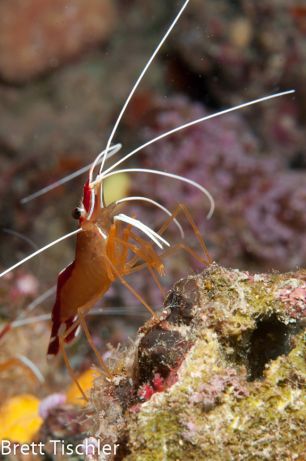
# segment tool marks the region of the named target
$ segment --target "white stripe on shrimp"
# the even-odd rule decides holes
[[[169,242],[162,237],[152,229],[151,228],[140,221],[134,218],[133,218],[121,213],[121,214],[114,216],[114,221],[121,221],[131,225],[140,230],[150,238],[159,248],[163,249],[163,244],[167,246],[170,246]]]
[[[131,197],[126,197],[116,201],[115,203],[116,205],[118,204],[127,202],[132,201],[141,201],[150,203],[156,206],[170,216],[172,216],[172,215],[171,211],[162,205],[158,202],[152,199],[146,197],[140,196],[129,196]],[[175,223],[179,230],[182,238],[184,238],[184,231],[181,225],[175,217],[173,220],[174,224]]]

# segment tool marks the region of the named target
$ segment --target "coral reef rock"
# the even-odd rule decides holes
[[[6,80],[13,82],[22,82],[43,72],[56,67],[61,63],[76,55],[90,45],[98,43],[107,38],[113,28],[114,9],[110,0],[77,0],[73,2],[64,2],[60,0],[13,0],[2,0],[0,4],[0,75]]]
[[[136,342],[129,349],[113,352],[115,374],[111,381],[100,377],[95,383],[86,413],[91,425],[91,436],[100,437],[102,443],[119,443],[120,449],[112,459],[133,461],[176,460],[305,460],[303,440],[305,413],[303,402],[303,387],[305,383],[305,363],[303,359],[303,320],[306,304],[306,270],[283,274],[256,274],[227,269],[213,264],[202,273],[179,281],[169,293],[162,311],[157,318],[149,320],[139,331]]]

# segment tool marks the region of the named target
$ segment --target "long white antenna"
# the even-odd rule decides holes
[[[158,141],[163,139],[168,136],[202,122],[218,117],[222,115],[242,109],[252,105],[286,95],[291,94],[295,92],[295,90],[290,90],[278,93],[277,93],[259,98],[218,112],[208,115],[202,117],[198,119],[186,123],[167,132],[162,134],[140,146],[122,158],[105,171],[104,174],[107,174],[123,162],[137,153],[141,150]]]
[[[44,383],[45,381],[45,380],[40,370],[30,359],[23,355],[19,354],[15,355],[16,359],[23,363],[25,366],[29,368],[36,377],[40,383]]]
[[[83,229],[80,228],[78,229],[73,231],[53,241],[36,251],[26,257],[22,260],[7,269],[1,273],[0,274],[0,278],[7,274],[31,259],[41,253],[60,242],[78,233]]]
[[[114,155],[121,149],[122,145],[118,143],[118,144],[110,147],[108,151],[105,150],[96,157],[94,164],[91,163],[64,177],[47,186],[21,199],[19,203],[25,204],[38,197],[45,194],[77,177],[90,170],[93,166],[95,166],[102,161],[101,156],[105,151],[107,153],[105,158],[110,159]]]
[[[141,201],[149,203],[154,205],[159,208],[163,211],[169,216],[173,216],[172,215],[171,211],[162,205],[158,202],[152,199],[146,197],[140,196],[129,196],[131,197],[126,197],[116,201],[115,203],[118,204],[127,202],[132,201]],[[184,231],[181,225],[178,220],[174,217],[173,222],[175,223],[179,230],[182,238],[184,238]]]
[[[38,247],[36,243],[34,241],[22,234],[17,231],[7,228],[2,228],[2,231],[8,234],[18,238],[24,241],[29,244],[32,248],[37,249],[38,249]]]
[[[111,173],[104,173],[97,177],[96,181],[98,184],[101,180],[116,174],[125,173],[134,173],[132,172],[141,173],[145,173],[158,175],[168,177],[174,179],[176,179],[189,184],[200,190],[210,201],[210,209],[207,215],[207,218],[210,219],[213,214],[215,208],[215,204],[214,200],[212,196],[207,189],[202,186],[196,182],[182,176],[166,172],[160,170],[144,169],[131,168],[129,169],[125,169],[109,172]]]
[[[295,93],[295,90],[290,90],[283,92],[274,94],[250,101],[228,109],[194,120],[162,134],[140,146],[125,156],[104,172],[104,174],[108,173],[120,164],[143,149],[156,142],[163,139],[168,136],[209,119],[215,118],[224,114],[232,112],[260,102],[286,95]],[[65,177],[22,199],[20,203],[26,203],[71,180],[89,170],[93,164],[91,163]],[[107,158],[111,158],[110,154]]]
[[[34,317],[29,317],[25,318],[17,319],[11,323],[11,328],[15,329],[16,328],[20,328],[20,327],[34,323],[38,323],[38,322],[51,320],[51,314],[42,314]]]
[[[40,295],[29,304],[18,318],[22,318],[27,312],[31,312],[35,309],[47,299],[55,294],[56,290],[56,285],[54,285],[48,289]]]
[[[160,42],[139,76],[124,104],[114,125],[106,146],[106,151],[108,151],[110,145],[116,132],[116,131],[128,105],[136,90],[146,72],[149,67],[162,46],[175,26],[180,17],[188,4],[190,0],[186,0],[177,15]],[[100,174],[103,170],[105,161],[105,157],[104,155],[101,165],[100,170]]]
[[[97,165],[97,164],[102,162],[104,157],[107,159],[111,158],[114,155],[119,152],[123,145],[119,143],[107,148],[100,153],[98,155],[92,164],[90,168],[89,175],[89,182],[92,182],[92,178],[94,170]]]

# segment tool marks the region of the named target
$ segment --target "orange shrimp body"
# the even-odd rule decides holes
[[[129,247],[135,247],[128,242],[131,233],[128,227],[124,227],[118,222],[114,222],[114,217],[121,211],[122,205],[110,205],[104,208],[100,207],[101,201],[99,191],[92,191],[87,182],[84,187],[83,207],[80,218],[81,231],[77,235],[75,257],[74,261],[61,272],[58,278],[56,299],[52,313],[52,328],[51,337],[48,349],[48,355],[56,355],[59,350],[59,335],[70,329],[69,334],[65,337],[65,342],[71,342],[75,337],[78,326],[78,323],[73,330],[72,326],[77,319],[79,309],[87,311],[105,294],[114,280],[127,272],[127,259]],[[137,247],[133,253],[140,255],[151,267],[155,267],[160,273],[164,267],[150,244],[146,243],[141,250]],[[144,242],[139,237],[137,242]]]
[[[110,274],[105,265],[105,259],[102,255],[107,252],[107,248],[110,242],[109,239],[104,239],[101,234],[101,227],[106,231],[106,224],[111,222],[111,213],[112,209],[106,208],[100,208],[99,194],[95,194],[95,203],[91,218],[88,221],[84,216],[80,215],[80,223],[82,230],[77,236],[75,255],[75,260],[60,273],[58,278],[56,298],[52,313],[52,328],[51,337],[48,349],[48,355],[56,355],[59,350],[59,332],[63,330],[62,326],[66,327],[66,331],[71,327],[76,319],[78,309],[91,307],[108,289],[112,282]],[[83,206],[83,214],[91,208],[91,192],[87,182],[84,187]],[[70,343],[74,338],[77,330],[77,326],[65,340]]]

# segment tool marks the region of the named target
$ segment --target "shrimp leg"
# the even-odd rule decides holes
[[[130,249],[131,251],[135,255],[132,260],[125,264],[124,271],[124,275],[129,275],[132,273],[138,272],[144,269],[147,269],[152,277],[157,287],[163,296],[166,294],[160,282],[158,277],[155,273],[153,268],[150,263],[151,262],[146,262],[139,264],[136,267],[135,264],[139,259],[146,260],[147,256],[142,250],[148,249],[148,248],[152,250],[151,246],[145,242],[137,236],[130,232],[129,234],[134,237],[134,239],[140,243],[144,248],[140,248],[131,243],[118,238],[113,239],[127,248],[125,249]],[[121,267],[124,266],[124,260],[121,259]],[[160,260],[159,255],[157,260]]]
[[[166,250],[160,254],[160,258],[164,259],[176,253],[180,250],[182,250],[191,256],[197,261],[201,264],[208,266],[209,264],[208,262],[199,256],[198,256],[196,252],[192,250],[189,246],[181,242],[175,244],[170,248]],[[148,267],[146,263],[142,263],[133,267],[125,274],[129,275],[138,272]]]
[[[186,206],[182,204],[178,204],[171,215],[164,223],[157,232],[161,236],[180,213],[184,215],[191,226],[193,230],[196,237],[200,244],[205,256],[205,258],[200,257],[196,252],[189,247],[189,246],[182,242],[177,243],[159,255],[159,257],[163,259],[168,256],[173,254],[180,249],[184,251],[190,255],[196,260],[202,264],[206,266],[210,265],[212,261],[205,243],[197,226],[194,221],[190,212]],[[131,268],[129,274],[145,268],[145,263],[140,264],[135,267],[135,265],[140,258],[136,256],[128,263]]]
[[[104,362],[98,350],[93,341],[85,319],[86,314],[91,308],[91,306],[87,308],[79,308],[77,311],[77,318],[73,324],[60,336],[61,350],[63,354],[63,357],[71,376],[76,383],[80,390],[80,387],[76,380],[76,379],[73,375],[72,377],[71,370],[73,374],[72,368],[69,362],[67,354],[65,348],[65,339],[79,326],[81,326],[90,345],[95,354],[101,368],[107,377],[113,376],[110,370]]]
[[[153,310],[149,305],[142,297],[125,279],[110,259],[105,253],[104,255],[103,255],[109,265],[116,276],[127,289],[141,302],[147,310],[151,313],[152,317],[157,318],[156,314]]]
[[[182,243],[176,244],[176,246],[178,245],[184,250],[190,254],[196,259],[200,262],[206,265],[209,265],[213,262],[209,254],[207,247],[203,238],[197,226],[194,221],[190,212],[187,207],[183,204],[178,204],[172,214],[165,222],[161,227],[157,233],[161,235],[166,231],[172,221],[181,213],[183,214],[189,223],[192,228],[195,235],[202,249],[205,256],[204,259],[198,256],[189,246]],[[171,252],[171,248],[170,250],[166,250],[163,254],[168,254],[168,252]]]
[[[94,343],[87,324],[85,317],[89,309],[85,309],[82,308],[78,309],[78,316],[80,324],[82,327],[89,344],[93,350],[96,356],[100,366],[106,375],[110,378],[112,377],[112,373],[103,360],[95,344]]]
[[[88,397],[87,397],[78,380],[71,365],[67,354],[65,348],[65,344],[64,339],[65,341],[65,335],[60,333],[59,338],[59,347],[64,361],[69,374],[73,382],[75,383],[79,390],[82,396],[86,402],[88,401]]]

